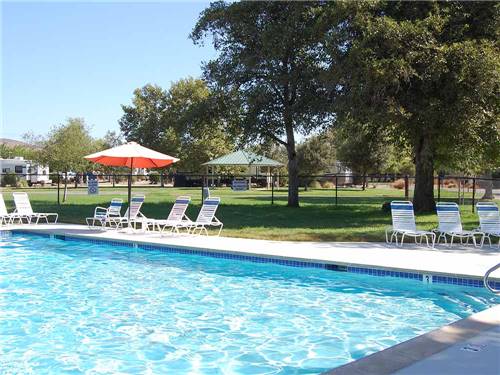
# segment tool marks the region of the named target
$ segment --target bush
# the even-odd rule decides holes
[[[52,182],[57,184],[58,178],[58,174],[56,173],[50,173],[49,175],[49,179],[53,181]]]
[[[18,178],[14,173],[8,173],[4,175],[3,174],[0,184],[3,188],[4,187],[8,186],[15,187],[17,186]]]
[[[116,183],[120,183],[124,181],[126,182],[127,181],[127,177],[122,175],[114,175],[113,179],[112,177],[112,182],[114,177],[115,184]]]
[[[28,181],[25,179],[19,179],[17,183],[17,187],[21,187],[23,188],[28,187]]]
[[[153,171],[149,173],[149,180],[150,184],[158,184],[160,181],[160,174],[158,172],[154,171]]]
[[[333,189],[335,188],[335,184],[333,182],[329,181],[325,181],[322,183],[322,187],[326,189]]]
[[[392,183],[392,187],[396,189],[400,189],[400,190],[405,188],[405,180],[403,179],[398,179]]]
[[[307,185],[311,188],[316,189],[321,189],[322,187],[320,182],[316,180],[314,180],[312,181]]]

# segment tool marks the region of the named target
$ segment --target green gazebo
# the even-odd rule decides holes
[[[277,168],[283,166],[283,164],[279,162],[261,155],[258,155],[250,151],[242,150],[238,150],[238,151],[225,155],[202,164],[202,165],[206,166],[206,172],[208,177],[211,168],[212,180],[212,186],[214,182],[215,167],[221,166],[232,167],[230,166],[244,167],[248,167],[248,175],[253,175],[257,176],[262,174],[261,168],[267,168],[265,175],[266,175],[267,187],[269,188],[272,182],[271,168]],[[250,188],[250,177],[248,177],[248,188]]]

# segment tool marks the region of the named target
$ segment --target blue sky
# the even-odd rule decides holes
[[[210,44],[205,47],[195,46],[188,36],[200,13],[209,4],[205,2],[120,3],[48,3],[2,2],[2,125],[0,137],[19,139],[28,131],[44,135],[52,125],[59,124],[69,117],[83,117],[92,128],[92,136],[102,136],[108,130],[120,130],[117,122],[122,114],[120,104],[129,104],[134,89],[148,83],[155,83],[167,89],[172,82],[184,77],[201,75],[201,63],[216,56]]]

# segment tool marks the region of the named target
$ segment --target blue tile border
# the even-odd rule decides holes
[[[257,256],[214,251],[202,249],[195,249],[158,245],[121,241],[89,238],[55,234],[54,238],[67,241],[84,241],[89,243],[116,246],[122,246],[139,249],[181,254],[205,256],[222,259],[245,261],[257,263],[267,263],[295,267],[323,269],[340,272],[345,272],[383,277],[392,277],[408,279],[423,282],[425,274],[421,273],[387,270],[379,268],[370,268],[340,265],[329,263],[310,262],[279,258],[273,258],[262,256]],[[430,274],[424,273],[433,277],[431,283],[481,288],[484,287],[482,279],[461,278],[457,277]],[[51,234],[33,232],[29,231],[16,229],[13,232],[33,235],[51,238]],[[495,289],[500,289],[500,281],[489,280],[489,285]],[[12,232],[2,230],[1,234]]]

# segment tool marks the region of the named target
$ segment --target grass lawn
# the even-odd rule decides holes
[[[244,192],[234,192],[228,188],[213,189],[211,195],[221,197],[221,204],[217,216],[224,224],[223,236],[281,240],[310,241],[384,241],[384,230],[391,222],[390,213],[382,212],[381,207],[384,202],[396,199],[403,199],[405,192],[393,189],[343,189],[339,190],[338,206],[335,206],[335,191],[320,189],[300,192],[301,207],[297,209],[286,207],[286,190],[275,191],[275,204],[271,206],[271,192],[266,190],[255,190]],[[112,197],[123,197],[126,202],[126,188],[101,188],[100,195],[88,196],[85,188],[69,189],[67,201],[59,206],[57,204],[57,191],[53,189],[34,189],[28,190],[34,210],[41,212],[59,212],[60,222],[84,224],[86,217],[93,215],[94,207],[98,205],[107,207]],[[133,193],[145,193],[146,200],[142,211],[146,216],[156,218],[166,218],[177,195],[191,195],[192,202],[187,215],[194,220],[201,206],[201,188],[155,188],[140,186],[134,188]],[[461,207],[463,224],[467,230],[478,226],[476,214],[472,213],[470,204]],[[417,222],[422,228],[431,229],[436,227],[437,219],[436,214],[418,215]],[[11,190],[1,189],[9,211],[13,209]],[[442,191],[442,198],[456,199],[457,193],[452,191]]]

